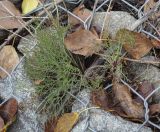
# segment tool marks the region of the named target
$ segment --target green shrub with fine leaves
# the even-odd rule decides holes
[[[64,27],[59,26],[57,27],[53,27],[49,29],[44,29],[37,32],[38,47],[36,51],[33,55],[26,60],[26,69],[28,74],[30,78],[34,81],[40,80],[41,82],[37,87],[36,89],[42,100],[41,106],[41,110],[46,110],[44,111],[52,112],[52,114],[56,116],[63,112],[66,105],[69,105],[71,99],[71,95],[67,92],[74,94],[78,92],[81,88],[85,86],[85,82],[79,70],[75,67],[71,65],[71,60],[67,54],[64,45],[64,37],[66,32],[66,28]]]

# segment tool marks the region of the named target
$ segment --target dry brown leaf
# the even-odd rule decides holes
[[[7,45],[9,46],[4,46],[0,51],[0,66],[6,70],[6,71],[10,73],[13,69],[19,62],[19,58],[16,51],[15,52],[15,48],[13,46]],[[4,78],[7,77],[7,74],[3,71],[0,69],[0,78]]]
[[[16,99],[12,98],[11,97],[8,101],[1,106],[0,107],[0,114],[2,118],[3,118],[6,123],[10,122],[8,121],[13,121],[15,116],[16,116],[16,114],[18,110],[18,103]]]
[[[149,39],[145,36],[140,33],[135,32],[127,30],[128,29],[122,29],[120,30],[119,30],[116,36],[116,40],[122,44],[123,44],[124,49],[135,59],[139,59],[144,56],[148,53],[149,53],[152,48],[152,43],[150,39]]]
[[[160,49],[160,41],[159,41],[155,39],[151,39],[151,40],[153,47],[158,48],[156,49]]]
[[[72,53],[81,55],[86,56],[91,56],[91,55],[100,51],[102,46],[102,41],[98,38],[99,37],[90,31],[80,28],[80,29],[75,31],[75,32],[72,33],[67,35],[65,38],[64,42],[67,49],[71,51]]]
[[[90,11],[83,6],[85,5],[80,5],[80,6],[76,8],[73,12],[74,16],[75,15],[84,21],[91,15],[91,11]],[[83,23],[79,21],[81,20],[79,20],[73,16],[71,15],[69,15],[68,18],[68,23],[72,25],[77,25],[75,24]]]
[[[4,1],[0,1],[0,18],[1,16],[0,23],[0,29],[5,29],[3,28],[8,29],[20,28],[24,26],[20,23],[24,23],[23,22],[22,18],[19,17],[21,17],[21,13],[19,11],[14,5],[13,3],[7,0],[2,0]],[[13,16],[18,16],[18,18],[17,18]],[[12,16],[14,17],[11,17]]]
[[[150,114],[152,115],[156,113],[160,113],[160,104],[154,104],[149,106]]]
[[[116,102],[112,96],[113,96],[111,92],[107,93],[105,92],[107,91],[101,90],[95,90],[97,91],[93,91],[91,95],[91,100],[94,105],[98,106],[102,109],[108,111],[106,112],[111,112],[112,114],[121,116],[122,117],[126,117],[127,119],[127,116],[119,105],[120,104]]]
[[[93,91],[91,95],[91,100],[94,105],[98,106],[102,109],[107,111],[108,112],[112,113],[112,114],[117,116],[117,115],[122,117],[131,121],[135,121],[135,119],[136,118],[129,116],[131,115],[127,115],[124,111],[122,107],[121,107],[119,102],[117,102],[113,96],[112,92],[107,92],[103,90],[95,90],[97,91]],[[137,121],[141,123],[143,123],[139,120],[136,120]]]
[[[144,117],[144,112],[143,105],[139,103],[134,101],[132,98],[131,94],[127,86],[121,84],[116,81],[113,81],[113,91],[115,95],[115,98],[119,101],[122,108],[129,117],[138,118],[139,118],[139,119]]]
[[[142,97],[146,98],[154,89],[154,88],[153,84],[147,81],[144,81],[139,88],[138,91],[142,96]]]
[[[54,132],[70,132],[73,127],[77,122],[79,118],[79,113],[75,112],[71,112],[73,113],[66,113],[59,118],[56,126],[54,130],[56,131]]]

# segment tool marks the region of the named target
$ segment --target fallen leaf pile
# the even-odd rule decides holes
[[[108,45],[112,45],[112,42],[116,44],[121,46],[128,54],[125,56],[135,59],[140,59],[146,55],[149,54],[152,48],[160,49],[160,42],[154,39],[150,39],[146,36],[140,33],[132,31],[125,29],[120,29],[117,33],[115,39],[111,38],[106,31],[104,34],[108,34],[106,38],[110,40],[109,41],[102,37],[101,39],[100,35],[105,36],[97,32],[98,27],[93,27],[95,26],[91,23],[90,29],[86,29],[81,21],[73,16],[69,14],[68,17],[68,23],[71,27],[68,31],[64,39],[64,44],[67,50],[71,52],[71,53],[85,57],[85,59],[91,57],[96,54],[100,58],[96,53],[102,53],[106,52],[108,47],[104,48],[104,44]],[[121,56],[119,57],[117,52],[113,50],[110,60],[115,60],[109,64],[113,67],[109,68],[104,67],[108,70],[113,68],[113,72],[111,76],[112,87],[110,92],[106,90],[101,90],[93,91],[91,95],[91,100],[93,104],[99,106],[108,112],[114,112],[119,115],[125,118],[132,119],[144,119],[145,114],[145,110],[143,102],[140,98],[131,91],[127,86],[123,84],[118,80],[114,79],[114,71],[118,63],[122,63],[122,59],[118,60]],[[2,17],[0,20],[0,29],[9,29],[23,28],[23,23],[22,14],[25,15],[36,9],[40,1],[38,0],[23,0],[21,7],[22,9],[22,13],[17,9],[13,3],[7,0],[2,0],[0,3],[0,17]],[[73,112],[71,113],[64,113],[61,117],[50,120],[46,123],[45,128],[45,132],[70,132],[75,125],[78,121],[79,117],[79,112]],[[16,116],[18,109],[18,101],[12,98],[0,106],[0,131],[6,131],[6,129],[14,120]],[[3,69],[9,73],[13,72],[12,71],[19,62],[19,57],[14,47],[10,45],[3,47],[0,51],[0,65]],[[72,13],[83,21],[86,22],[93,13],[83,5],[81,5],[74,9]],[[149,81],[145,81],[135,90],[145,99],[149,94],[153,92],[154,86]],[[160,112],[160,104],[149,104],[149,112],[151,120],[159,120]],[[146,13],[157,4],[154,0],[150,0],[144,7],[144,12]],[[4,71],[0,69],[0,79],[5,79],[8,75]],[[159,13],[155,13],[149,18],[154,20],[160,16]],[[34,80],[35,85],[39,85],[43,83],[43,79],[41,80]],[[108,19],[111,17],[105,17]],[[107,19],[106,22],[110,22]],[[146,101],[152,100],[152,98]],[[106,74],[108,74],[107,70]]]
[[[153,47],[158,48],[160,47],[160,42],[157,40],[153,39],[151,40],[142,34],[137,32],[126,30],[128,29],[121,29],[117,32],[116,37],[116,41],[120,42],[123,46],[123,47],[128,53],[131,57],[135,59],[139,59],[148,54]],[[66,39],[65,37],[65,42],[66,48],[72,52],[72,53],[81,55],[85,56],[89,56],[95,54],[93,53],[99,52],[101,47],[100,45],[102,42],[97,35],[93,34],[93,32],[88,30],[82,29],[80,29],[67,35]],[[82,5],[78,7],[73,11],[73,14],[77,16],[84,21],[86,21],[89,17],[91,15],[91,11],[90,11],[83,6],[85,5]],[[73,16],[69,15],[68,19],[68,23],[72,25],[82,24],[82,22]]]
[[[107,91],[101,90],[92,92],[91,99],[93,104],[99,106],[103,109],[107,111],[109,111],[115,114],[115,113],[123,117],[132,119],[138,119],[143,120],[145,115],[145,110],[143,102],[138,96],[133,94],[133,93],[127,86],[122,84],[118,81],[115,81],[114,77],[113,76],[113,80],[112,85],[113,83],[112,92],[110,93],[105,92]],[[96,30],[90,30],[92,29],[92,25],[91,24],[91,29],[89,30],[77,27],[73,32],[69,32],[66,36],[64,42],[67,49],[71,52],[75,54],[82,55],[86,57],[91,56],[96,53],[102,51],[103,51],[102,43],[104,43],[103,39],[99,39],[99,36]],[[108,42],[115,42],[115,44],[120,44],[124,50],[128,53],[129,57],[133,58],[134,59],[140,59],[146,55],[149,54],[152,48],[157,48],[158,50],[160,46],[160,42],[158,40],[152,39],[147,38],[146,36],[140,33],[132,31],[125,29],[120,29],[117,33],[115,39],[115,41],[111,38],[108,39],[112,39]],[[151,83],[145,81],[137,88],[137,92],[144,98],[146,98],[154,89],[154,88]],[[73,14],[77,16],[84,21],[86,21],[91,14],[91,12],[83,6],[78,6],[73,12]],[[71,26],[78,25],[82,25],[82,22],[74,17],[70,15],[69,14],[68,21]],[[150,107],[151,113],[150,111],[151,115],[152,115],[158,111],[159,111],[159,105],[158,103],[155,107],[154,105]],[[117,66],[116,62],[112,62],[114,68],[116,64]],[[146,5],[145,9],[146,13],[148,11],[147,7]],[[119,62],[121,61],[116,61]]]

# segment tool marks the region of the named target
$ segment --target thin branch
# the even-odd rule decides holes
[[[97,5],[99,0],[96,0],[94,4],[94,5],[91,17],[90,18],[88,23],[88,27],[87,27],[89,31],[94,15],[95,14]]]
[[[155,59],[155,61],[151,61],[141,60],[133,59],[124,57],[123,60],[125,60],[139,63],[146,64],[160,64],[160,61],[156,61]]]
[[[100,35],[100,39],[101,39],[103,34],[102,34],[106,23],[105,23],[107,19],[109,11],[111,6],[112,0],[111,0],[109,4],[108,8],[106,12],[104,20],[101,31]],[[107,27],[109,23],[109,17],[108,20]]]

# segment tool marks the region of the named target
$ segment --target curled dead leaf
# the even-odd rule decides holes
[[[77,16],[79,18],[84,21],[86,21],[89,16],[91,15],[91,11],[90,11],[83,6],[85,5],[80,5],[79,7],[75,8],[75,11],[74,9],[73,14]],[[69,15],[68,18],[68,23],[72,25],[76,25],[77,24],[82,23],[82,22],[73,16],[71,15]]]
[[[81,29],[77,30],[74,32],[70,34],[68,34],[65,38],[64,42],[67,49],[72,52],[72,53],[81,55],[86,56],[91,56],[91,55],[100,51],[102,47],[102,42],[95,33],[92,33],[91,31],[80,28]]]
[[[19,58],[17,53],[14,47],[9,45],[8,46],[4,46],[0,51],[0,66],[6,70],[6,71],[10,73],[13,69],[18,63],[19,62]],[[7,77],[7,74],[3,71],[0,69],[0,78],[4,78]]]
[[[56,126],[54,130],[56,132],[70,132],[73,127],[77,122],[79,118],[79,113],[75,112],[71,112],[73,113],[66,113],[59,118]]]
[[[149,53],[152,48],[152,43],[150,39],[149,39],[145,36],[140,33],[135,32],[127,30],[128,29],[122,29],[118,31],[116,36],[116,40],[123,45],[124,49],[135,59],[139,59],[144,56],[148,53]]]
[[[131,94],[127,86],[123,85],[116,81],[113,81],[113,91],[115,95],[115,98],[119,101],[122,108],[129,117],[137,118],[139,119],[144,117],[144,112],[143,105],[139,103],[134,101],[132,98]]]
[[[19,28],[23,27],[22,22],[23,24],[23,20],[22,20],[20,11],[15,7],[13,3],[7,0],[3,0],[1,1],[0,2],[0,18],[1,16],[0,23],[0,29],[10,29]]]

